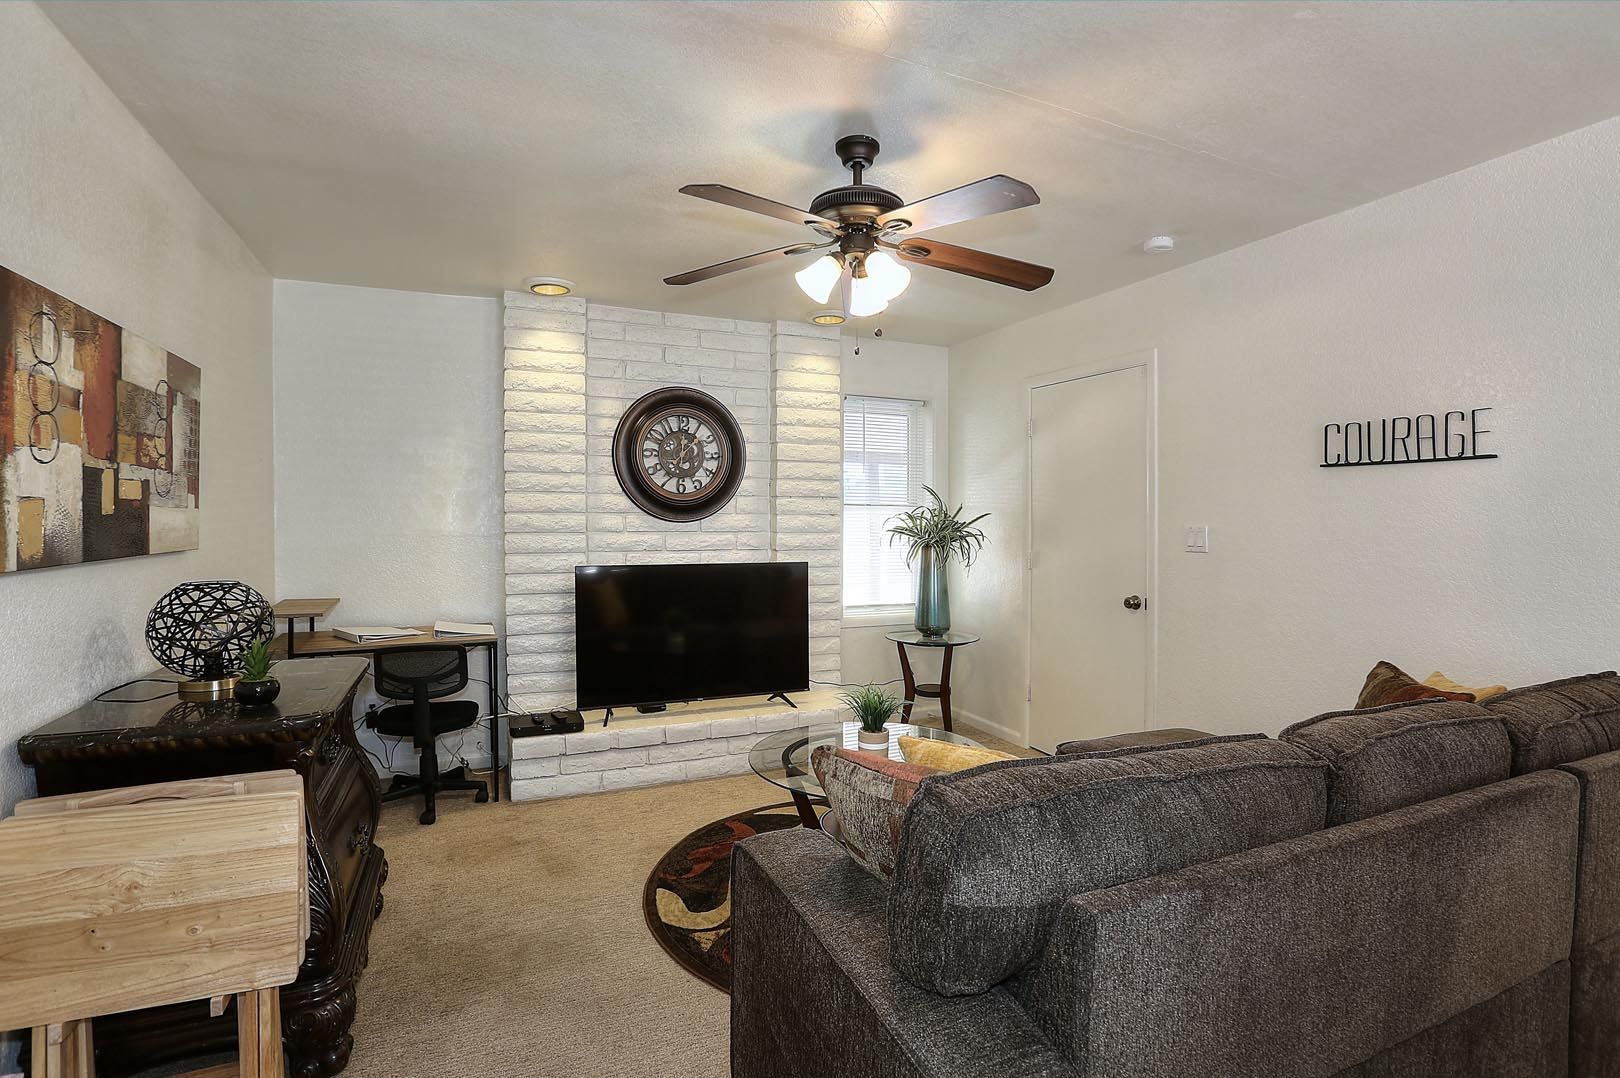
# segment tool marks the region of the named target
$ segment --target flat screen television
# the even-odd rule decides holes
[[[806,691],[809,683],[808,566],[805,562],[578,566],[575,571],[576,706],[582,710],[610,707],[646,706],[703,699]]]

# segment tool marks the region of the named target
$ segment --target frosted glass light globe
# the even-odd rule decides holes
[[[812,300],[818,304],[826,303],[843,270],[841,263],[831,255],[824,255],[796,273],[795,278],[802,291]]]
[[[905,291],[911,281],[911,271],[896,258],[884,251],[875,251],[867,256],[864,263],[868,281],[873,283],[886,302],[894,299]]]

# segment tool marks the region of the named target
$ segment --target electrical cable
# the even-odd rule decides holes
[[[130,704],[150,702],[178,695],[179,688],[177,683],[169,679],[148,677],[134,679],[112,687],[94,697],[94,702],[122,703]],[[147,683],[171,685],[169,691],[145,697],[135,698],[113,698],[110,694],[134,685]]]
[[[869,684],[883,686],[903,683],[903,679],[896,678],[880,682],[864,683],[834,683],[811,679],[809,684],[841,688],[862,688]]]

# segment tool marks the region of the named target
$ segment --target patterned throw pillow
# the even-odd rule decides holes
[[[1379,661],[1368,675],[1355,705],[1357,710],[1425,699],[1446,699],[1473,702],[1475,697],[1469,692],[1448,691],[1419,682],[1388,661]]]
[[[960,745],[939,740],[901,735],[897,738],[899,749],[908,763],[948,772],[960,771],[1001,760],[1016,759],[1013,755],[984,747]]]
[[[1476,702],[1481,703],[1496,696],[1502,695],[1508,691],[1507,686],[1501,684],[1479,687],[1470,687],[1459,684],[1437,671],[1424,680],[1423,684],[1443,691],[1471,694]]]
[[[851,857],[870,873],[887,883],[893,876],[896,850],[906,811],[922,779],[941,773],[938,769],[893,760],[879,753],[822,746],[812,753],[811,764],[840,828],[840,836]]]

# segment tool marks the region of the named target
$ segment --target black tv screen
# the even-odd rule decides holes
[[[575,569],[576,705],[581,710],[807,690],[809,681],[808,564],[803,562],[772,563],[580,566]]]

